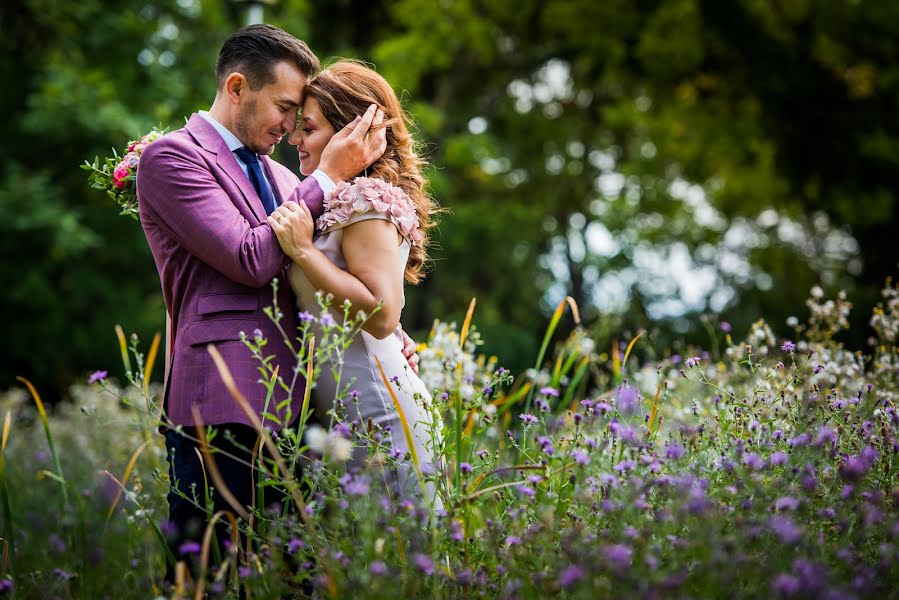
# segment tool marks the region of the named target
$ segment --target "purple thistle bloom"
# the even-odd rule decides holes
[[[570,453],[575,462],[582,465],[586,465],[590,463],[590,457],[584,452],[580,450],[575,450]]]
[[[695,357],[688,358],[685,362],[685,366],[686,368],[690,368],[698,366],[702,359],[697,356],[693,356]]]
[[[508,546],[520,545],[522,542],[521,538],[517,536],[508,536],[505,541]]]
[[[817,374],[823,371],[824,371],[824,367],[822,365],[818,364],[813,368],[813,374]]]
[[[254,339],[258,342],[262,340],[264,336],[262,331],[258,328],[254,329],[253,334]]]
[[[635,413],[639,407],[639,402],[640,398],[639,391],[634,387],[625,383],[617,388],[617,398],[616,403],[619,410],[622,414],[630,415]]]
[[[765,465],[765,460],[756,454],[748,452],[744,454],[743,459],[744,464],[753,470],[761,470]]]
[[[472,472],[473,468],[471,464],[467,462],[464,462],[460,464],[460,469],[461,473],[466,474],[468,474]]]
[[[372,562],[369,568],[370,572],[374,575],[379,576],[384,576],[387,572],[387,568],[384,562],[377,560]]]
[[[782,597],[792,596],[799,592],[800,585],[799,578],[785,573],[781,573],[772,580],[771,585],[771,592],[776,595]]]
[[[480,459],[484,460],[488,453],[488,451],[483,449],[476,452],[476,457],[477,455]]]
[[[535,406],[542,412],[547,412],[551,409],[549,403],[542,399],[535,399]]]
[[[368,496],[370,488],[368,477],[359,477],[356,478],[345,486],[345,492],[351,496]]]
[[[789,442],[790,446],[795,447],[799,447],[808,444],[810,439],[810,435],[805,432],[795,437],[790,439]]]
[[[306,545],[303,541],[298,538],[293,538],[288,542],[287,549],[288,553],[292,555],[297,553],[300,550]]]
[[[789,545],[794,545],[802,539],[802,530],[791,518],[781,515],[776,515],[770,520],[769,524],[774,533],[775,533],[782,543]]]
[[[104,381],[108,376],[108,372],[104,370],[100,370],[93,372],[90,376],[88,380],[88,385]]]
[[[615,465],[614,468],[615,470],[623,473],[635,469],[635,464],[633,460],[625,460]]]
[[[726,333],[729,333],[732,329],[732,327],[730,323],[726,321],[722,321],[720,324],[720,329]]]
[[[516,486],[516,489],[522,494],[532,498],[536,495],[536,491],[528,486],[523,484],[521,484]]]
[[[837,442],[837,435],[834,430],[826,426],[822,426],[818,431],[814,444],[814,446],[819,447],[829,442],[832,444]]]
[[[526,426],[528,425],[535,424],[539,421],[534,415],[527,413],[523,413],[519,415],[521,419]]]
[[[191,541],[189,541],[182,544],[179,548],[179,555],[198,554],[201,552],[201,547],[199,543]]]
[[[772,465],[779,466],[788,463],[789,457],[786,453],[777,451],[771,454],[769,458]]]
[[[785,497],[778,498],[775,502],[774,507],[776,511],[793,510],[797,509],[799,505],[799,501],[795,498],[790,496],[783,496]]]
[[[633,554],[633,550],[629,546],[622,544],[613,544],[606,547],[604,551],[604,555],[605,559],[611,568],[616,571],[623,571],[630,567]]]
[[[542,395],[549,397],[559,397],[559,391],[552,387],[547,386],[540,389],[539,392]]]
[[[684,448],[679,444],[675,442],[668,446],[665,453],[666,458],[674,460],[678,460],[683,456],[684,452]]]
[[[849,456],[840,467],[840,474],[846,481],[859,481],[869,468],[869,464],[864,460],[855,456]]]
[[[605,402],[598,402],[594,404],[594,409],[600,411],[601,414],[605,414],[612,409],[611,405]]]
[[[0,593],[9,592],[13,591],[15,586],[12,580],[7,578],[3,578],[5,579],[0,580]]]
[[[247,566],[240,566],[238,569],[238,574],[241,579],[246,579],[251,577],[253,573],[251,568]]]
[[[559,579],[559,585],[564,588],[570,587],[585,576],[583,570],[576,565],[571,565],[564,570]]]
[[[301,323],[307,323],[315,321],[315,317],[310,313],[306,311],[298,312],[298,318]]]
[[[789,340],[785,340],[781,346],[781,350],[786,353],[791,353],[795,351],[796,347],[795,343]]]
[[[414,556],[413,561],[414,565],[428,576],[433,575],[434,571],[434,565],[430,558],[423,554],[418,553]]]

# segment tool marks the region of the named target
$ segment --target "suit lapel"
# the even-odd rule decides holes
[[[203,148],[217,155],[217,164],[229,177],[240,190],[243,196],[242,200],[260,223],[265,221],[266,215],[263,205],[247,176],[243,171],[222,137],[209,122],[199,115],[195,113],[190,119],[185,127]],[[240,200],[232,198],[236,202]]]

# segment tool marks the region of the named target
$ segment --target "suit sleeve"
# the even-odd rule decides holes
[[[142,212],[149,217],[177,243],[233,281],[252,287],[263,287],[279,274],[289,260],[281,250],[274,232],[268,224],[251,225],[237,208],[231,198],[216,181],[205,162],[193,152],[183,149],[163,138],[147,147],[142,154],[137,185]],[[308,178],[295,189],[294,195],[321,195],[317,182]]]

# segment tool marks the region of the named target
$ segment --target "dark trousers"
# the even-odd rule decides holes
[[[168,456],[171,488],[167,496],[169,507],[169,526],[167,531],[169,546],[176,560],[185,560],[190,564],[197,555],[184,552],[190,550],[190,541],[201,545],[209,515],[202,508],[206,500],[205,486],[216,487],[207,467],[205,476],[198,454],[200,445],[195,427],[184,427],[186,435],[169,429],[164,432]],[[237,424],[215,426],[217,433],[209,445],[219,450],[212,455],[224,482],[242,507],[251,505],[264,508],[276,506],[279,511],[284,507],[285,495],[273,487],[264,487],[264,499],[256,496],[254,501],[258,472],[253,466],[252,453],[258,438],[257,432],[249,426]],[[226,541],[231,539],[227,520],[221,520],[215,526],[217,544],[223,560],[226,552]],[[216,488],[211,496],[213,514],[221,510],[235,511]],[[169,564],[166,574],[166,581],[174,582],[174,570]],[[269,455],[263,447],[257,454]],[[182,497],[176,490],[182,492],[187,498]],[[195,497],[201,507],[194,504]],[[241,537],[241,544],[245,544],[245,538]]]

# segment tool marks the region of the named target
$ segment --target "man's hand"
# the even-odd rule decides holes
[[[383,111],[372,103],[362,117],[358,117],[334,135],[329,141],[323,152],[318,168],[334,181],[347,180],[358,174],[383,155],[386,148],[386,127],[371,131],[372,127],[380,126],[384,119]]]
[[[408,364],[415,374],[418,374],[419,370],[419,356],[416,351],[416,344],[406,332],[401,327],[400,329],[403,339],[404,346],[402,351],[404,356],[407,360]]]

